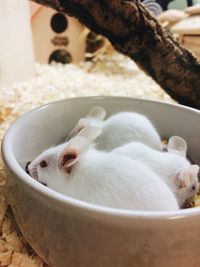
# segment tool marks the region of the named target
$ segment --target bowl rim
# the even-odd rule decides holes
[[[77,97],[69,98],[61,100],[53,101],[33,109],[25,113],[16,119],[10,126],[7,130],[3,138],[1,148],[2,157],[4,162],[4,165],[20,180],[33,190],[42,195],[53,200],[72,207],[81,209],[91,213],[117,218],[131,219],[150,220],[175,220],[184,218],[189,216],[192,217],[200,215],[200,207],[193,208],[189,209],[183,209],[176,212],[146,211],[140,211],[119,209],[107,207],[102,206],[82,201],[63,194],[55,191],[54,190],[44,186],[35,180],[30,178],[30,177],[23,169],[19,164],[16,159],[12,151],[12,148],[10,140],[12,140],[12,134],[13,128],[17,127],[20,122],[31,114],[37,112],[39,112],[45,108],[49,108],[53,105],[58,105],[63,102],[67,102],[84,100],[86,101],[93,100],[120,99],[131,101],[129,100],[138,101],[154,104],[158,106],[164,105],[174,109],[180,109],[185,111],[189,111],[195,113],[200,116],[200,111],[196,109],[179,104],[175,104],[167,103],[163,101],[153,100],[142,98],[131,97],[121,96],[88,96],[84,97]]]

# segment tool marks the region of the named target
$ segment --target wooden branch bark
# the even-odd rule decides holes
[[[139,0],[114,0],[110,1],[106,0],[34,0],[34,1],[54,8],[61,12],[64,12],[79,19],[84,24],[93,31],[99,34],[106,36],[111,42],[115,49],[130,57],[148,74],[157,82],[159,83],[164,90],[178,102],[196,108],[200,108],[200,65],[196,58],[188,51],[180,46],[173,38],[169,32],[162,27],[143,5]]]

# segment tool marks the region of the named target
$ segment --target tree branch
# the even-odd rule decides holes
[[[171,34],[161,26],[154,16],[153,17],[140,1],[134,0],[114,0],[110,1],[106,0],[34,0],[34,1],[54,8],[61,12],[64,12],[79,19],[84,24],[93,31],[99,34],[106,36],[110,41],[116,50],[130,57],[148,74],[172,97],[180,103],[196,108],[200,108],[200,92],[199,88],[200,80],[200,65],[196,58],[188,51],[180,46],[173,38]]]

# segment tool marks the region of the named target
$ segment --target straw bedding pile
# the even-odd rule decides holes
[[[114,54],[111,58],[103,57],[97,62],[91,62],[81,63],[79,66],[70,64],[66,65],[55,64],[51,66],[47,65],[36,65],[36,77],[25,82],[16,82],[9,87],[1,89],[0,102],[0,142],[6,130],[15,119],[25,112],[40,105],[56,100],[72,97],[81,96],[100,95],[134,96],[162,100],[172,103],[172,99],[149,77],[139,70],[135,64],[127,58],[118,54]],[[28,245],[22,236],[15,222],[14,217],[8,205],[8,200],[6,196],[6,186],[5,175],[2,166],[2,160],[0,160],[0,266],[19,267],[44,267],[45,265]]]

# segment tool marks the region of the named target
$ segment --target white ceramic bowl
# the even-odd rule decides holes
[[[78,118],[87,113],[92,106],[98,105],[102,106],[108,111],[108,115],[122,110],[135,111],[145,114],[153,121],[164,139],[172,135],[179,135],[186,139],[188,143],[190,156],[195,163],[200,163],[200,112],[186,107],[139,99],[116,97],[88,97],[70,99],[53,103],[31,111],[20,118],[10,127],[3,140],[2,151],[9,182],[11,204],[17,221],[26,239],[44,260],[54,267],[77,267],[81,266],[92,267],[145,267],[149,266],[158,267],[199,267],[200,225],[200,208],[187,209],[175,213],[155,212],[140,212],[119,210],[92,205],[63,195],[47,188],[31,178],[23,169],[26,162],[32,159],[44,149],[63,140]]]

